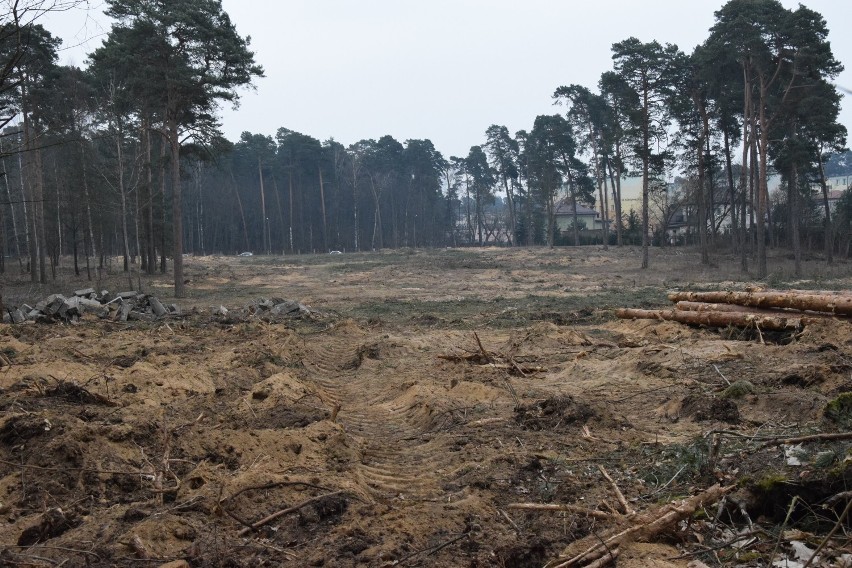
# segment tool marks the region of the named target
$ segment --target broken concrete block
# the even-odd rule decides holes
[[[79,302],[80,298],[75,296],[70,298],[65,299],[57,312],[60,317],[67,319],[80,315]]]
[[[96,293],[94,288],[85,288],[87,289],[76,290],[74,293],[75,296],[80,297],[87,297]]]
[[[151,313],[146,313],[135,311],[131,311],[128,315],[128,320],[135,321],[144,321],[151,322],[155,320],[156,316]]]
[[[271,310],[271,313],[275,315],[297,315],[300,311],[300,307],[301,305],[297,302],[288,300],[274,306]]]
[[[155,316],[160,317],[167,315],[168,311],[159,300],[155,297],[151,296],[148,300],[150,306]]]
[[[48,315],[56,315],[62,308],[65,303],[66,299],[62,295],[58,294],[54,294],[48,298],[48,303],[43,312]]]
[[[140,294],[136,291],[124,291],[126,292],[121,292],[116,296],[124,300],[127,299],[136,299],[136,297]]]
[[[122,303],[118,311],[116,316],[117,320],[122,322],[126,322],[131,311],[132,307],[130,303]]]

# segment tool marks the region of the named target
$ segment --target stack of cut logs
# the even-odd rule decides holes
[[[795,330],[805,325],[830,318],[846,319],[852,316],[852,292],[842,291],[809,291],[797,290],[775,291],[762,290],[756,291],[677,292],[669,294],[669,299],[677,305],[672,309],[645,310],[624,308],[616,311],[617,317],[624,319],[659,319],[712,327],[726,327],[731,326],[772,331]]]

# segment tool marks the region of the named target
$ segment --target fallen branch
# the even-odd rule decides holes
[[[761,445],[759,449],[780,445],[787,445],[820,441],[832,441],[852,439],[852,432],[842,432],[838,433],[827,433],[810,435],[790,438],[779,438],[770,440]]]
[[[605,477],[612,487],[618,501],[622,508],[622,512],[629,515],[635,514],[635,512],[629,505],[625,497],[616,483],[601,464],[597,466],[601,474]]]
[[[447,547],[471,535],[470,530],[445,542],[430,548],[412,553],[393,563],[392,566],[401,565],[411,559],[422,554],[430,556]]]
[[[512,526],[519,536],[522,532],[518,526],[504,510],[498,509],[499,514]]]
[[[477,351],[460,354],[438,355],[438,358],[454,362],[468,362],[499,369],[506,370],[511,374],[515,374],[524,377],[534,373],[546,372],[545,368],[538,366],[528,366],[519,364],[513,357],[499,353],[490,352],[485,349],[477,333],[474,332],[474,336],[477,346]]]
[[[476,340],[480,353],[485,362],[493,362],[491,355],[485,350],[477,333],[473,332],[474,336]]]
[[[574,513],[603,520],[611,520],[617,517],[616,515],[602,511],[588,509],[574,505],[566,504],[549,504],[527,503],[511,503],[506,506],[507,509],[514,510],[541,511],[561,511]]]
[[[241,537],[257,530],[267,524],[281,517],[299,510],[306,506],[325,498],[341,495],[344,491],[336,491],[311,498],[296,505],[275,512],[254,523],[249,527],[243,528],[237,535]]]
[[[710,327],[724,327],[733,326],[747,328],[753,327],[758,329],[774,331],[797,330],[802,326],[802,317],[765,316],[749,313],[725,312],[703,312],[675,310],[648,310],[623,308],[616,310],[616,316],[622,319],[653,319],[674,321],[694,325],[702,325]]]
[[[713,503],[737,487],[735,486],[724,487],[715,485],[701,493],[678,502],[668,504],[648,512],[630,518],[631,525],[625,529],[619,527],[611,530],[609,535],[602,538],[590,536],[574,543],[567,548],[560,557],[546,564],[544,568],[600,567],[609,563],[615,551],[623,545],[636,540],[649,540],[694,514],[699,509]],[[577,549],[581,549],[580,553],[573,553]]]

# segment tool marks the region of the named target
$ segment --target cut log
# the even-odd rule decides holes
[[[852,314],[852,295],[838,294],[809,294],[777,291],[771,292],[750,292],[721,291],[717,292],[678,292],[669,294],[669,299],[674,302],[686,301],[732,304],[763,308],[778,308],[815,311],[848,316]]]
[[[788,310],[759,308],[732,304],[727,304],[685,301],[679,301],[676,305],[677,309],[683,311],[710,312],[725,312],[748,313],[763,316],[800,317],[805,324],[818,320],[831,319],[835,317],[833,314],[809,311],[805,312]]]
[[[674,321],[694,325],[702,325],[710,327],[756,327],[762,330],[774,331],[793,330],[799,329],[802,325],[802,317],[770,316],[749,313],[684,311],[675,309],[669,310],[656,310],[628,309],[624,308],[616,310],[617,317],[624,319],[653,319]]]

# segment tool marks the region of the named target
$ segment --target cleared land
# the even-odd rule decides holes
[[[81,324],[1,325],[0,335],[0,564],[31,566],[154,566],[184,558],[191,566],[542,566],[579,539],[602,535],[623,520],[608,472],[632,509],[645,512],[718,484],[737,486],[730,497],[647,542],[622,546],[618,566],[685,566],[696,558],[712,564],[759,566],[772,555],[794,557],[794,540],[814,550],[835,524],[847,501],[830,499],[852,487],[848,438],[778,445],[775,438],[850,431],[842,394],[852,391],[852,324],[828,318],[797,332],[763,333],[764,343],[753,330],[695,328],[672,322],[615,320],[613,309],[666,307],[668,290],[744,289],[735,262],[700,270],[696,255],[680,250],[655,251],[652,270],[640,271],[638,249],[589,249],[404,251],[303,257],[187,258],[190,298],[179,301],[186,315],[153,322],[116,323],[85,317]],[[815,261],[806,268],[819,278],[794,282],[777,273],[770,284],[780,287],[849,290],[849,264],[830,269]],[[89,285],[69,278],[45,289],[6,280],[5,302],[27,301]],[[317,310],[311,317],[273,317],[251,307],[258,297],[296,300]],[[171,303],[168,277],[114,278],[96,284],[117,291],[134,285]],[[821,554],[825,562],[837,562],[848,537],[848,517]],[[518,503],[571,505],[576,511],[551,511],[517,508]],[[734,546],[716,546],[736,539],[740,530],[749,533]],[[211,306],[229,307],[225,315],[211,316]]]

